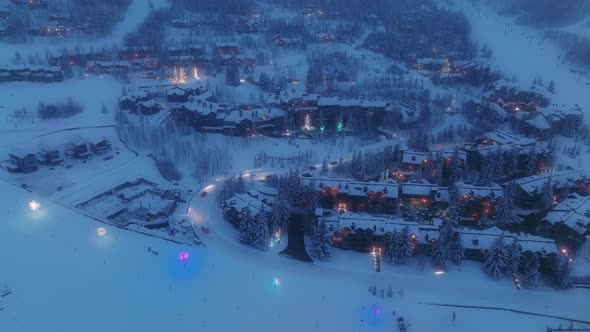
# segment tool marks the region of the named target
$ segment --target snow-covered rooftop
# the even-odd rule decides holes
[[[557,188],[561,188],[573,186],[576,182],[587,178],[587,174],[581,170],[564,170],[566,171],[561,171],[539,174],[519,179],[515,181],[516,185],[525,192],[531,194],[540,193],[545,183],[550,180],[553,187]]]
[[[590,196],[581,196],[575,193],[568,196],[568,198],[559,203],[553,210],[548,213],[544,220],[552,224],[563,223],[580,234],[584,234],[590,230]]]

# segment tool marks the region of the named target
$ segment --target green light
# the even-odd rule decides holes
[[[322,132],[323,133],[325,129],[325,126],[321,126],[320,128],[320,132]]]
[[[338,131],[342,131],[343,127],[343,123],[342,122],[338,122],[337,127]]]

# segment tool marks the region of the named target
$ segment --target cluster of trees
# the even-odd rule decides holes
[[[485,260],[483,264],[483,270],[494,279],[499,279],[507,274],[512,275],[520,272],[522,275],[523,286],[532,288],[537,287],[541,278],[541,265],[540,258],[538,253],[526,252],[523,254],[516,238],[511,243],[507,244],[503,234],[493,242],[491,248],[485,253]],[[570,267],[567,257],[560,255],[550,255],[547,259],[547,267],[546,269],[555,285],[562,288],[566,288],[571,287],[570,272]]]
[[[51,104],[39,103],[37,107],[37,114],[39,118],[44,119],[67,118],[75,115],[83,111],[82,105],[74,101],[70,96],[65,103],[57,103]]]
[[[387,245],[387,249],[385,254],[385,258],[391,263],[400,264],[408,264],[412,256],[415,245],[414,239],[412,238],[408,228],[406,225],[402,230],[398,232],[397,229],[388,239]]]
[[[239,86],[240,84],[240,71],[237,62],[234,57],[231,61],[231,63],[227,66],[225,80],[226,84],[234,86]]]
[[[489,186],[493,181],[513,177],[517,174],[521,173],[526,176],[535,175],[537,168],[537,163],[540,155],[534,148],[526,154],[516,148],[504,151],[499,148],[495,151],[489,152],[485,158],[482,161],[479,174],[479,184],[485,186]],[[548,152],[542,157],[549,160],[551,156],[547,154],[552,152]]]
[[[299,168],[308,166],[313,159],[314,154],[313,150],[308,149],[304,151],[300,151],[295,155],[286,156],[284,155],[270,155],[265,152],[260,152],[254,156],[254,168],[260,168],[265,166],[269,166],[273,168],[277,166],[283,168],[287,165],[293,167]]]
[[[324,223],[321,221],[314,231],[311,241],[309,253],[314,259],[322,261],[327,261],[330,257],[330,251],[331,239],[326,228]]]
[[[253,217],[249,207],[245,207],[240,214],[240,221],[238,237],[240,241],[245,244],[261,250],[265,250],[268,249],[270,237],[268,214],[263,208],[257,215]]]
[[[306,77],[306,88],[309,93],[322,93],[331,94],[336,92],[336,82],[356,82],[358,73],[362,69],[360,61],[346,52],[336,51],[327,52],[319,48],[309,53],[307,61],[309,65]]]
[[[272,77],[265,72],[261,72],[259,79],[259,85],[262,90],[266,92],[272,92],[276,89],[280,89],[282,90],[286,89],[287,85],[287,77],[284,72],[277,74]]]
[[[365,181],[371,179],[385,178],[384,174],[389,170],[393,170],[394,162],[400,160],[400,146],[396,144],[395,146],[386,146],[382,152],[375,152],[368,150],[363,153],[360,151],[353,152],[352,160],[345,161],[341,158],[337,165],[334,169],[334,173],[338,175],[352,178],[359,181]]]
[[[452,222],[446,220],[440,228],[439,232],[439,236],[431,245],[430,251],[431,249],[432,264],[442,269],[446,269],[449,260],[455,264],[460,265],[464,257],[464,250],[463,243],[460,232],[456,231],[453,227]]]
[[[560,30],[554,30],[546,32],[547,36],[557,41],[557,42],[565,52],[564,60],[585,66],[590,65],[590,38],[582,35]]]
[[[224,138],[226,142],[215,143],[207,141],[206,137],[201,135],[184,136],[182,128],[172,126],[155,126],[151,124],[142,116],[127,119],[127,114],[122,111],[117,111],[115,118],[117,129],[121,138],[134,148],[153,155],[155,159],[175,164],[175,168],[189,170],[195,180],[202,184],[208,176],[228,172],[232,166],[232,153],[229,148],[233,145],[231,137]]]

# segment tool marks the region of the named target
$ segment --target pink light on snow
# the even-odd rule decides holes
[[[181,252],[178,256],[179,260],[183,262],[185,262],[189,259],[189,255],[188,252]]]

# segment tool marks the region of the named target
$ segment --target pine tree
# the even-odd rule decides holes
[[[385,257],[388,262],[393,263],[394,263],[399,251],[400,251],[399,246],[397,240],[396,242],[397,231],[393,231],[395,232],[387,238],[387,250],[385,254]]]
[[[255,224],[256,222],[254,237],[252,245],[257,249],[264,250],[268,249],[270,237],[269,230],[269,224],[267,214],[263,207],[256,217]]]
[[[257,225],[256,221],[252,215],[250,209],[247,207],[241,211],[240,216],[239,234],[238,235],[240,242],[249,245],[253,245],[256,239],[255,237],[257,230]]]
[[[433,265],[434,265],[444,270],[446,267],[448,259],[448,254],[446,250],[445,246],[438,241],[435,241],[435,242],[431,244],[431,256]]]
[[[519,164],[519,154],[516,148],[513,148],[506,152],[505,156],[506,162],[505,160],[506,173],[511,175],[515,174],[518,170]]]
[[[316,228],[312,237],[311,242],[310,255],[314,258],[321,261],[325,261],[329,259],[330,255],[330,237],[327,231],[323,222],[321,222]]]
[[[540,268],[540,261],[539,257],[537,253],[529,253],[524,256],[522,268],[522,272],[523,276],[522,281],[524,286],[530,288],[534,288],[538,286],[540,279],[541,275],[539,270]]]
[[[555,84],[553,80],[551,80],[547,88],[548,91],[552,93],[555,93]]]
[[[506,249],[504,241],[504,235],[502,234],[493,242],[490,248],[486,253],[484,257],[484,262],[483,267],[484,271],[492,277],[499,280],[502,276],[507,266],[507,256]]]
[[[326,159],[324,158],[323,162],[322,163],[320,174],[320,175],[325,176],[328,174],[328,168]]]
[[[497,225],[504,226],[519,223],[520,219],[517,214],[515,200],[516,202],[516,185],[514,182],[510,182],[504,189],[504,196],[497,199],[497,203],[495,209],[495,214],[494,218]]]
[[[556,283],[559,287],[563,288],[567,288],[571,287],[570,270],[569,262],[567,258],[561,255],[555,257],[553,261],[554,266],[553,267],[553,276]]]
[[[457,187],[453,183],[449,188],[449,198],[450,200],[448,209],[447,207],[446,215],[447,219],[451,221],[458,221],[463,213],[464,202]]]
[[[408,227],[406,225],[401,232],[395,232],[393,238],[393,262],[397,264],[408,264],[412,256],[414,244],[410,236]]]
[[[485,186],[491,186],[491,185],[493,181],[493,174],[494,168],[491,160],[491,156],[488,156],[488,157],[484,159],[480,173],[480,180],[479,178],[480,185]]]
[[[273,232],[276,232],[280,229],[286,229],[290,220],[290,214],[288,198],[288,193],[284,185],[285,180],[281,180],[279,185],[279,189],[278,193],[277,198],[272,207],[270,220],[272,227]]]
[[[509,273],[516,273],[519,271],[519,267],[521,262],[521,249],[518,243],[518,239],[515,237],[512,243],[506,248],[507,258],[507,264],[506,271]]]
[[[461,264],[465,254],[462,237],[460,232],[454,232],[452,236],[452,240],[449,244],[450,258],[454,264],[460,265]]]

